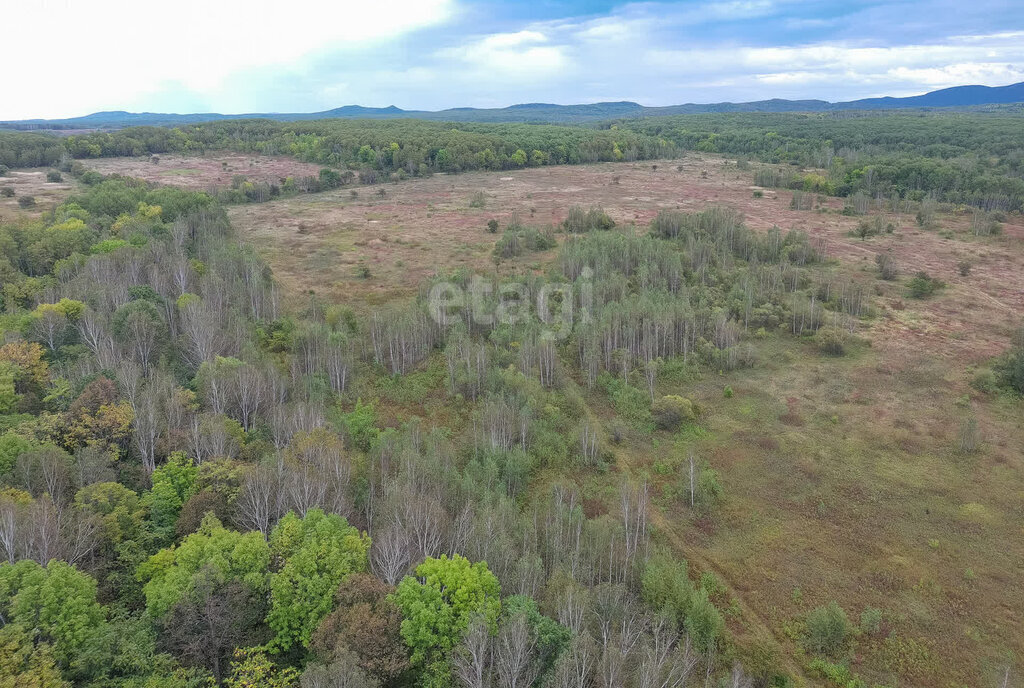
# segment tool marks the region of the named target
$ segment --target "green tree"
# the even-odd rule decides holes
[[[468,627],[470,619],[479,615],[493,633],[501,610],[500,583],[484,562],[471,563],[464,557],[456,554],[450,559],[444,554],[439,559],[428,558],[415,569],[416,577],[405,577],[398,586],[393,598],[404,616],[401,629],[402,636],[411,651],[411,664],[424,672],[424,684],[437,686],[449,684],[451,672],[448,658]]]
[[[34,643],[28,632],[13,624],[9,624],[0,629],[0,688],[70,688],[71,684],[63,679],[55,661],[52,647],[47,643]]]
[[[260,533],[254,532],[243,534],[225,529],[215,516],[208,514],[197,532],[185,538],[179,546],[162,549],[138,567],[137,578],[145,584],[143,588],[148,613],[155,618],[162,617],[187,594],[193,593],[203,577],[212,577],[217,584],[237,580],[255,593],[266,593],[270,561],[270,549]]]
[[[514,595],[505,599],[502,604],[502,617],[507,620],[520,615],[525,619],[532,636],[535,640],[540,671],[534,684],[542,685],[561,654],[569,646],[572,636],[570,631],[556,621],[541,614],[535,600],[525,595]]]
[[[8,475],[13,468],[19,456],[39,447],[30,440],[25,438],[10,431],[0,436],[0,476]],[[0,399],[2,399],[2,377],[0,377]],[[2,369],[3,364],[0,364],[0,373],[2,373]]]
[[[143,502],[148,509],[152,532],[159,542],[164,543],[172,541],[175,533],[175,525],[183,505],[196,491],[196,481],[199,470],[183,452],[174,452],[168,458],[166,463],[156,468],[152,475],[152,489],[144,495]]]
[[[724,628],[724,621],[721,614],[709,598],[706,590],[699,588],[691,597],[685,620],[685,627],[697,647],[702,651],[706,651],[713,647]]]
[[[7,623],[30,635],[35,641],[52,643],[55,661],[63,668],[69,668],[90,638],[105,624],[106,610],[97,600],[97,585],[95,579],[63,561],[52,560],[45,568],[33,561],[23,560],[13,564],[0,564],[0,613]]]
[[[106,589],[110,586],[121,593],[133,587],[135,568],[144,560],[152,538],[145,521],[146,511],[138,495],[133,491],[116,482],[104,482],[89,485],[79,490],[75,496],[75,504],[82,514],[92,515],[99,527],[95,551],[97,560],[94,572],[101,586]]]
[[[351,573],[363,572],[367,569],[370,538],[353,527],[341,516],[324,514],[320,509],[311,509],[303,519],[290,512],[275,526],[270,536],[270,548],[276,560],[284,562],[279,570],[270,577],[271,608],[266,621],[276,634],[270,645],[274,650],[287,650],[297,645],[308,648],[312,632],[332,609],[334,595],[342,581]]]
[[[646,564],[641,581],[641,594],[644,601],[653,609],[667,611],[672,614],[678,623],[683,623],[695,590],[688,576],[688,566],[686,560],[678,561],[665,554],[655,554]]]
[[[230,674],[223,684],[228,688],[292,688],[298,685],[299,673],[291,667],[280,667],[272,662],[263,648],[258,647],[236,648]]]
[[[364,451],[369,451],[372,443],[379,433],[376,423],[377,423],[376,413],[372,404],[363,404],[361,399],[357,399],[356,405],[352,411],[343,415],[342,422],[348,434],[352,445]]]

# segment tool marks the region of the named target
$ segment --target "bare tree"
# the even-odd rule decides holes
[[[485,688],[489,683],[489,669],[492,641],[485,619],[475,616],[470,622],[462,644],[453,655],[453,664],[455,676],[465,688]]]
[[[499,629],[494,651],[494,668],[498,686],[502,688],[525,688],[531,685],[539,673],[540,667],[537,654],[536,638],[523,613],[513,615],[503,623]]]

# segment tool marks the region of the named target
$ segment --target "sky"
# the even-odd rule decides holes
[[[672,2],[591,2],[544,0],[499,3],[473,0],[243,0],[13,0],[3,8],[5,71],[0,99],[0,120],[71,117],[104,110],[163,112],[313,112],[351,104],[436,110],[452,107],[501,107],[524,102],[577,103],[629,100],[648,106],[777,98],[843,100],[889,95],[904,96],[962,84],[1002,85],[1024,81],[1024,4],[1019,0],[920,0],[899,2],[767,0]]]

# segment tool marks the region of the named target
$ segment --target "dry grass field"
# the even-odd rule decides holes
[[[10,171],[6,176],[0,177],[0,188],[8,187],[14,190],[16,196],[10,197],[0,196],[0,221],[12,221],[16,219],[35,218],[52,209],[74,192],[77,183],[69,175],[65,174],[62,182],[48,182],[46,176],[50,168],[31,168]],[[36,202],[34,206],[24,208],[19,205],[18,198],[25,196],[32,196]]]
[[[117,174],[142,179],[152,183],[163,184],[197,190],[213,190],[230,187],[234,176],[241,175],[252,181],[280,184],[285,177],[317,176],[322,166],[302,162],[285,156],[257,156],[219,152],[206,155],[159,155],[159,162],[153,162],[147,157],[131,157],[88,159],[81,161],[85,166],[102,174]]]
[[[1024,226],[1019,216],[1010,217],[999,236],[974,238],[966,211],[941,214],[936,229],[920,229],[912,215],[887,215],[895,232],[862,240],[851,235],[860,218],[841,215],[842,199],[822,199],[820,210],[790,210],[791,192],[767,189],[756,199],[751,172],[721,159],[690,157],[682,161],[561,167],[434,177],[374,188],[364,187],[229,208],[232,224],[268,261],[288,294],[297,299],[311,289],[327,299],[363,310],[414,294],[424,279],[440,269],[496,270],[490,253],[497,236],[484,231],[490,217],[504,225],[515,212],[526,225],[557,225],[571,205],[601,205],[619,225],[644,226],[662,207],[698,210],[717,202],[739,208],[752,228],[799,228],[825,241],[834,269],[869,285],[875,314],[862,325],[858,343],[845,358],[826,357],[812,344],[785,336],[758,342],[759,364],[750,370],[660,380],[657,391],[694,397],[708,410],[700,432],[676,436],[632,436],[615,448],[615,470],[649,474],[659,494],[671,487],[688,452],[694,452],[721,473],[726,499],[720,512],[694,521],[668,498],[659,498],[654,522],[660,538],[689,559],[695,571],[712,571],[726,587],[721,596],[733,634],[798,671],[807,660],[796,641],[806,611],[835,598],[855,623],[867,605],[883,610],[882,632],[858,640],[851,668],[872,684],[910,686],[989,686],[1011,659],[1024,657],[1024,429],[1019,401],[979,393],[970,384],[976,368],[1005,349],[1024,315]],[[919,269],[947,282],[947,288],[926,301],[908,297],[904,281]],[[556,251],[502,262],[500,271],[543,270]],[[901,271],[896,281],[879,281],[873,256],[889,250]],[[609,476],[579,477],[584,490],[598,503],[608,495]],[[611,421],[615,414],[602,391],[584,393],[594,415]],[[959,451],[960,433],[974,421],[982,444],[973,454]],[[440,382],[443,376],[427,370],[402,383],[411,389]],[[483,209],[468,205],[476,191],[486,195]],[[437,419],[426,403],[407,409]],[[970,275],[960,275],[958,263],[970,261]],[[369,267],[369,278],[357,275],[358,265]],[[385,409],[389,390],[380,391]]]

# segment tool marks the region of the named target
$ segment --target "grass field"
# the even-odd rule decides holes
[[[302,162],[285,156],[255,156],[219,152],[206,155],[158,155],[159,162],[154,162],[145,157],[103,158],[82,160],[85,166],[103,174],[118,174],[143,179],[150,182],[199,190],[214,190],[230,187],[234,176],[242,175],[251,181],[279,184],[287,177],[317,176],[322,166]]]
[[[967,211],[942,214],[935,229],[920,229],[912,215],[886,215],[895,232],[862,240],[851,235],[860,218],[841,215],[842,199],[822,199],[820,210],[790,210],[791,192],[766,189],[755,199],[751,172],[719,159],[693,157],[670,163],[556,167],[488,174],[443,175],[375,188],[338,191],[230,208],[235,229],[265,256],[288,294],[297,300],[309,290],[361,310],[415,294],[422,281],[440,269],[496,270],[490,253],[497,236],[484,231],[490,217],[504,225],[514,213],[533,226],[557,225],[571,205],[600,205],[621,225],[636,223],[640,232],[660,208],[700,209],[719,202],[739,208],[754,229],[797,227],[826,242],[834,270],[869,285],[875,316],[863,321],[857,343],[845,358],[826,357],[812,344],[783,335],[756,343],[760,363],[751,370],[666,377],[658,383],[658,394],[677,393],[696,399],[708,410],[700,432],[683,435],[632,433],[614,451],[613,472],[647,473],[655,485],[657,538],[688,558],[696,571],[713,572],[725,586],[722,596],[730,628],[745,643],[797,670],[808,661],[796,641],[806,611],[835,598],[855,623],[868,605],[883,610],[882,631],[857,639],[850,667],[872,685],[931,686],[991,686],[1008,662],[1024,655],[1024,586],[1020,586],[1024,546],[1024,429],[1019,401],[982,394],[969,385],[976,368],[1006,348],[1024,310],[1024,225],[1012,216],[999,236],[974,238]],[[380,386],[364,390],[394,415],[420,414],[432,422],[458,422],[458,412],[443,408],[443,376],[436,363],[407,380],[416,395]],[[721,473],[726,499],[721,510],[693,520],[672,495],[687,454],[692,451]],[[948,282],[946,289],[927,301],[908,297],[904,281],[919,269]],[[542,270],[556,251],[502,262],[500,271]],[[902,277],[885,283],[877,278],[874,255],[891,251]],[[615,415],[603,391],[582,391],[592,414],[610,422]],[[612,477],[580,475],[580,484],[596,503],[605,498]],[[982,441],[977,452],[959,451],[960,429],[973,417]],[[485,194],[484,208],[469,207],[476,191]],[[970,261],[970,274],[962,277],[957,264]],[[369,278],[357,275],[358,265],[369,267]]]
[[[6,176],[0,177],[0,188],[8,187],[14,189],[15,197],[0,197],[0,221],[11,221],[21,218],[38,217],[47,211],[51,210],[73,193],[77,183],[69,175],[65,174],[62,182],[48,182],[46,176],[50,168],[30,168],[9,171]],[[27,208],[21,207],[18,202],[19,197],[30,196],[35,199],[35,205]]]

